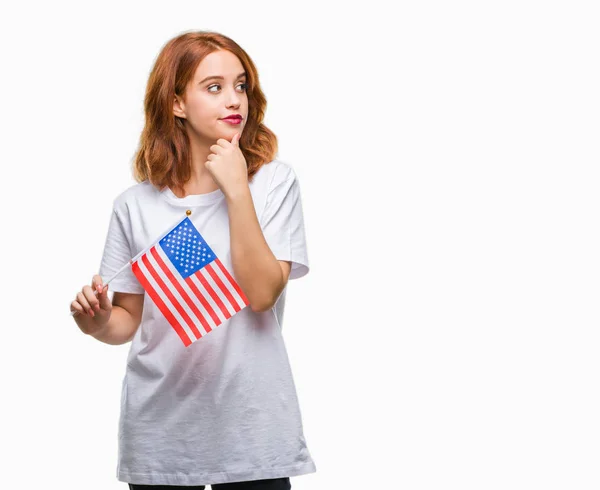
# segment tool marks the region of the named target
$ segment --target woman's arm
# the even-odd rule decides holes
[[[266,242],[256,214],[249,187],[245,187],[234,195],[227,195],[232,261],[236,279],[249,300],[251,309],[256,312],[266,311],[272,307],[280,295],[288,280],[291,264],[286,261],[277,260]]]

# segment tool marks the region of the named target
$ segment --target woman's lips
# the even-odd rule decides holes
[[[220,119],[232,125],[237,125],[241,123],[242,119],[243,118],[227,118],[223,119]]]

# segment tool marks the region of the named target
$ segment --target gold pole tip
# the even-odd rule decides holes
[[[188,209],[187,211],[186,209],[186,215],[188,216],[192,214],[192,211]]]

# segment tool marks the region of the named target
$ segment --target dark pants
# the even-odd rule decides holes
[[[226,483],[216,484],[209,485],[212,490],[291,490],[291,485],[289,477],[268,479]],[[151,485],[136,484],[128,483],[130,490],[205,490],[205,485],[193,486]]]

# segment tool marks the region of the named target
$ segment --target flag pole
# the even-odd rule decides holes
[[[103,291],[113,279],[119,275],[122,271],[131,266],[134,261],[135,261],[148,250],[163,238],[167,235],[184,219],[178,218],[174,223],[174,224],[169,227],[166,232],[162,234],[159,238],[152,242],[152,244],[145,249],[138,253],[135,257],[131,259],[126,263],[115,273],[103,284]],[[193,213],[189,208],[186,212],[186,217],[188,217]],[[80,313],[76,310],[71,310],[71,316]],[[96,288],[93,292],[96,297],[98,296],[98,292]]]

